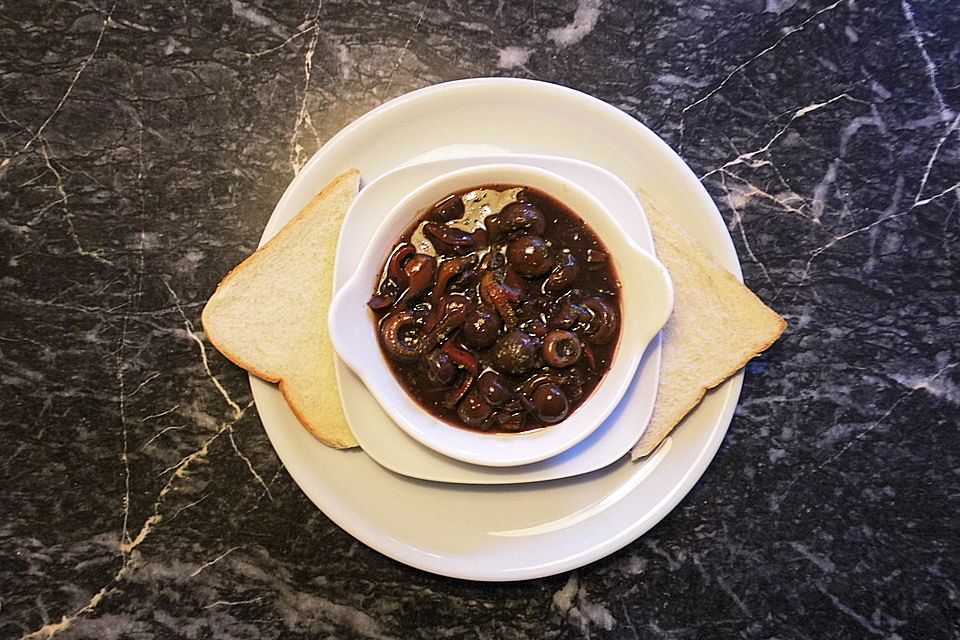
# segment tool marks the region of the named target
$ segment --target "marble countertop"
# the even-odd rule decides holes
[[[950,0],[725,1],[347,2],[233,0],[208,3],[67,2],[0,2],[0,280],[3,292],[0,319],[0,638],[868,638],[959,638],[960,590],[960,14]],[[619,552],[571,573],[515,584],[470,583],[428,575],[383,557],[347,535],[313,506],[285,472],[260,424],[245,375],[214,351],[198,326],[201,307],[222,276],[251,251],[284,187],[317,147],[361,113],[409,90],[445,80],[488,75],[534,78],[566,84],[610,102],[656,131],[684,157],[716,200],[740,254],[747,284],[790,321],[782,341],[747,367],[743,398],[721,450],[694,490],[655,528]]]

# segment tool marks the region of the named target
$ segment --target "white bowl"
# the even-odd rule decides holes
[[[665,324],[673,305],[673,287],[667,271],[657,259],[634,242],[600,201],[575,183],[548,171],[523,164],[483,164],[445,174],[408,193],[386,216],[368,246],[355,273],[335,295],[329,311],[330,338],[338,355],[364,382],[381,406],[404,431],[427,447],[455,459],[485,466],[513,466],[541,461],[565,451],[591,434],[613,411],[628,388],[647,345]],[[622,310],[620,341],[609,370],[590,396],[561,423],[544,428],[515,434],[487,433],[458,428],[428,413],[405,390],[393,374],[379,345],[375,318],[366,305],[389,252],[409,225],[433,204],[450,193],[472,187],[493,183],[526,185],[544,191],[577,213],[606,245],[622,284],[621,298]]]

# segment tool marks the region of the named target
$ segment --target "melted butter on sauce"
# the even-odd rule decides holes
[[[523,187],[514,187],[503,190],[498,190],[490,188],[482,188],[471,190],[461,196],[465,211],[462,217],[446,222],[448,226],[471,233],[484,226],[484,222],[487,217],[498,213],[509,204],[517,201],[517,196]],[[423,231],[423,227],[427,221],[422,221],[411,235],[410,241],[418,253],[436,256],[437,252],[431,241],[427,239]]]

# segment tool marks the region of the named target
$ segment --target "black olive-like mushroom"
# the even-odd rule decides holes
[[[532,336],[521,331],[510,331],[499,339],[493,349],[493,363],[497,369],[513,374],[521,374],[537,366],[539,346],[538,341]]]
[[[506,382],[501,375],[491,370],[487,370],[481,375],[477,382],[477,387],[478,391],[489,404],[495,407],[503,406],[513,399],[513,393]]]
[[[467,314],[461,329],[461,337],[467,346],[480,349],[493,345],[497,338],[503,325],[499,314],[493,309],[487,306],[478,306]]]
[[[431,217],[439,218],[445,221],[449,221],[463,216],[465,209],[461,196],[453,194],[434,205],[430,212]]]
[[[452,383],[457,372],[457,367],[449,355],[440,349],[434,349],[422,360],[423,366],[430,381],[441,387],[445,387]]]
[[[507,258],[512,267],[521,275],[529,277],[536,277],[543,276],[552,269],[552,252],[546,241],[539,236],[523,235],[510,242],[507,248]]]
[[[539,420],[548,424],[559,422],[569,414],[569,400],[559,385],[552,383],[541,384],[534,392],[532,400],[534,414]]]
[[[571,253],[562,253],[558,258],[550,274],[543,283],[543,290],[546,292],[559,292],[569,290],[580,273],[575,256]]]
[[[458,406],[457,414],[463,422],[469,426],[476,428],[483,428],[486,424],[493,411],[491,406],[475,388],[465,396]]]
[[[541,235],[547,226],[543,213],[534,204],[523,202],[515,202],[507,205],[497,214],[486,219],[486,227],[491,237],[495,239],[520,231]]]

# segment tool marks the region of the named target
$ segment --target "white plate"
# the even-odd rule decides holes
[[[442,575],[479,580],[503,581],[540,577],[579,567],[629,544],[663,518],[696,483],[715,454],[731,420],[742,383],[740,374],[713,390],[652,458],[641,464],[622,461],[590,474],[535,484],[480,486],[426,482],[391,473],[360,450],[338,451],[324,447],[302,428],[275,386],[251,377],[251,387],[267,434],[294,481],[329,518],[365,544],[403,563]],[[717,208],[690,169],[664,142],[642,125],[610,105],[579,92],[546,83],[512,79],[474,79],[438,85],[410,93],[377,108],[346,127],[319,150],[287,188],[264,231],[262,241],[270,238],[326,184],[349,167],[357,167],[368,182],[405,162],[480,154],[529,153],[574,157],[606,168],[668,211],[716,260],[740,277],[736,253]]]
[[[338,362],[338,374],[345,413],[351,429],[366,453],[391,470],[411,477],[429,480],[475,484],[501,484],[558,479],[597,470],[618,460],[639,440],[652,412],[660,363],[660,342],[658,337],[650,345],[631,385],[615,413],[587,439],[564,453],[539,463],[503,468],[486,468],[458,461],[440,454],[419,443],[392,421],[363,383],[342,364]],[[479,158],[460,158],[416,163],[391,171],[365,186],[345,219],[338,248],[334,280],[338,290],[355,271],[371,236],[377,229],[384,214],[411,190],[442,174],[476,164]],[[604,169],[581,161],[551,156],[514,154],[507,156],[483,156],[483,162],[509,162],[540,167],[579,183],[604,203],[612,213],[637,210],[636,196],[620,179]],[[618,218],[625,231],[644,249],[654,252],[653,239],[645,216],[632,214]]]

